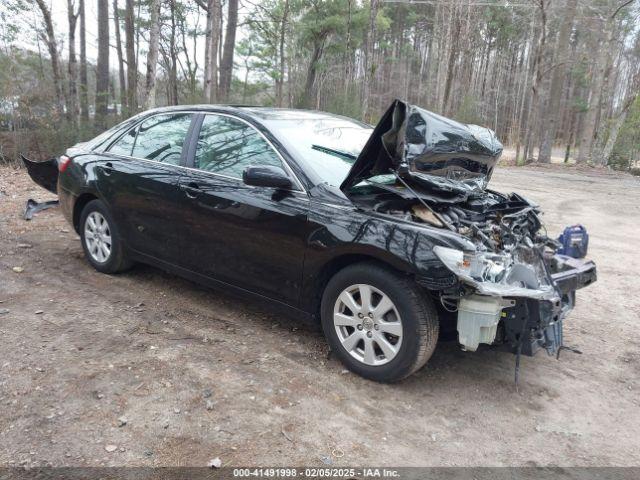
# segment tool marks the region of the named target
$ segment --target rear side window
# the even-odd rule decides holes
[[[131,155],[137,132],[137,126],[130,130],[109,148],[109,152],[114,154],[127,156],[131,156]]]
[[[154,115],[129,131],[109,148],[109,153],[140,158],[176,165],[180,163],[182,150],[192,118],[192,114],[185,113]]]
[[[146,120],[139,126],[136,138],[133,147],[132,156],[138,158],[142,158],[175,165],[179,165],[183,147],[191,121],[192,114],[184,113],[168,114],[156,115]]]
[[[194,163],[195,168],[236,178],[242,178],[242,173],[247,166],[270,165],[284,168],[280,158],[268,142],[251,126],[239,120],[230,117],[215,115],[205,115],[199,136]]]

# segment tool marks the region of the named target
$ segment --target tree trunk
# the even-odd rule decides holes
[[[619,114],[612,124],[607,140],[601,152],[599,152],[595,159],[597,163],[603,166],[607,164],[608,160],[612,153],[616,143],[620,130],[626,119],[630,107],[637,97],[637,93],[633,98],[633,101],[628,104]]]
[[[114,24],[116,47],[118,62],[120,101],[122,112],[128,111],[127,106],[127,87],[125,77],[125,73],[123,55],[120,28],[120,21],[118,7],[118,0],[113,0],[114,20]]]
[[[612,45],[615,37],[614,16],[610,16],[606,22],[599,22],[603,32],[608,32],[606,39],[601,42],[595,62],[595,73],[591,85],[590,102],[583,123],[579,146],[579,153],[577,159],[577,163],[583,164],[591,161],[591,156],[599,122],[598,121],[603,90],[605,85],[608,55],[611,55]]]
[[[369,26],[366,37],[364,56],[364,73],[362,93],[362,118],[365,122],[369,120],[370,113],[369,111],[372,81],[376,68],[373,59],[377,28],[377,17],[379,6],[379,0],[371,0],[370,7]]]
[[[80,58],[79,81],[80,107],[82,122],[88,122],[89,117],[88,100],[87,70],[86,47],[86,23],[85,0],[79,0],[80,30]]]
[[[323,53],[327,33],[321,31],[314,41],[314,47],[311,59],[307,71],[303,95],[300,99],[298,103],[300,107],[312,108],[315,102],[315,92],[316,78],[318,70],[318,63]]]
[[[175,39],[176,35],[175,0],[170,0],[171,22],[171,30],[169,50],[169,58],[170,62],[169,75],[169,84],[168,86],[169,90],[168,101],[169,105],[177,105],[179,100],[178,97],[177,72],[177,62],[176,43]]]
[[[127,72],[127,100],[128,116],[134,114],[137,110],[137,68],[135,56],[135,38],[134,15],[134,0],[126,0],[125,17],[125,30],[126,50]]]
[[[537,117],[536,109],[539,105],[539,100],[538,98],[540,81],[542,77],[542,63],[544,56],[544,49],[546,41],[546,14],[544,0],[542,0],[540,4],[541,23],[540,28],[535,34],[535,40],[531,44],[532,50],[535,44],[535,49],[532,54],[531,75],[531,95],[529,99],[522,129],[525,136],[524,142],[523,157],[524,162],[527,163],[532,155],[532,133],[535,129]]]
[[[64,97],[60,67],[60,59],[57,46],[51,14],[45,0],[36,0],[38,6],[42,14],[45,26],[46,36],[44,39],[47,45],[51,59],[55,97],[56,101],[56,111],[58,115],[62,115],[64,111]]]
[[[228,101],[233,71],[233,62],[236,32],[238,17],[238,0],[228,0],[228,18],[226,28],[226,32],[223,51],[220,68],[220,81],[219,96],[222,101]]]
[[[146,95],[145,104],[145,108],[150,109],[156,107],[156,65],[158,61],[158,54],[160,31],[161,0],[152,0],[151,5],[151,18],[149,48],[147,56],[146,76],[145,87]]]
[[[108,103],[109,85],[109,7],[108,0],[98,0],[98,55],[96,73],[96,103],[95,107],[96,115],[96,124],[101,128],[106,127],[106,120]]]
[[[78,80],[78,70],[76,54],[76,43],[75,39],[76,25],[79,13],[75,13],[75,6],[73,0],[67,0],[67,8],[69,47],[68,45],[69,55],[68,66],[69,82],[69,92],[68,96],[69,102],[67,115],[73,126],[77,126],[78,114],[78,90],[77,86]]]
[[[460,23],[456,19],[455,22],[451,39],[451,47],[450,47],[445,80],[443,99],[441,110],[444,115],[447,115],[451,88],[454,71],[454,64],[457,55],[458,41],[460,30]]]
[[[204,86],[205,98],[209,103],[213,103],[217,101],[218,87],[218,53],[220,33],[220,0],[208,0],[207,7],[207,17],[205,63],[205,82]]]
[[[593,150],[592,157],[595,163],[599,165],[605,166],[612,153],[616,143],[620,130],[626,119],[630,109],[640,96],[639,92],[640,82],[640,71],[637,70],[630,83],[627,96],[619,112],[613,121],[606,141],[602,147]]]
[[[551,79],[551,84],[548,90],[548,98],[543,100],[545,106],[544,110],[545,114],[541,130],[540,148],[538,154],[538,162],[543,163],[551,163],[551,149],[556,136],[556,130],[559,120],[559,109],[565,82],[566,72],[566,65],[569,61],[567,53],[569,50],[569,39],[576,11],[577,0],[567,0],[565,4],[562,23],[556,46],[556,56]]]
[[[286,33],[289,11],[289,0],[284,0],[283,14],[280,25],[279,40],[279,72],[278,77],[276,80],[276,104],[279,108],[283,106],[285,66],[286,62],[285,55],[285,43]]]
[[[539,6],[540,12],[540,34],[534,61],[534,67],[532,85],[532,94],[530,100],[529,111],[528,115],[526,137],[524,153],[525,153],[524,159],[526,163],[533,154],[533,147],[534,143],[533,132],[538,131],[536,127],[539,125],[542,107],[540,99],[540,91],[541,91],[547,52],[546,53],[547,25],[547,14],[545,0],[540,0]]]
[[[136,80],[138,76],[137,68],[139,64],[139,61],[141,26],[139,21],[134,23],[135,43],[135,54],[136,76]],[[136,19],[140,19],[140,14],[143,2],[138,0],[137,7],[137,11],[134,17]],[[136,95],[137,93],[137,85],[136,87]]]
[[[196,39],[198,34],[198,29],[193,29],[192,31],[193,35],[192,42],[193,49],[192,56],[190,56],[187,44],[187,26],[185,21],[185,17],[182,14],[179,18],[179,29],[181,38],[182,50],[185,58],[186,72],[184,67],[180,64],[185,78],[187,82],[189,94],[188,98],[189,102],[196,101],[197,73],[198,69],[197,56],[197,43]]]
[[[563,14],[563,19],[558,36],[556,51],[556,58],[549,91],[549,97],[546,102],[545,116],[541,133],[541,140],[538,157],[538,162],[543,163],[550,163],[552,148],[555,138],[557,125],[559,121],[559,108],[565,81],[566,65],[569,61],[568,55],[570,36],[574,21],[577,4],[577,0],[566,0],[565,6]]]
[[[353,0],[347,0],[347,17],[346,28],[345,49],[343,55],[343,65],[344,71],[343,88],[345,99],[349,93],[350,87],[352,66],[353,48],[351,44],[352,28],[352,18]]]

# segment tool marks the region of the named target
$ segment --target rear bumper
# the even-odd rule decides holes
[[[74,228],[77,232],[77,227],[75,224],[73,216],[74,208],[75,203],[78,197],[60,185],[60,182],[58,182],[58,196],[60,204],[61,209],[65,218]]]

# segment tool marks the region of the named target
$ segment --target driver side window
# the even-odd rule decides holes
[[[246,167],[251,166],[269,165],[283,168],[283,164],[276,152],[252,126],[234,118],[220,115],[208,114],[204,119],[199,136],[194,162],[195,168],[218,174],[240,179]]]

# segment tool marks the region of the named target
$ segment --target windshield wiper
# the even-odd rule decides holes
[[[350,160],[356,160],[357,156],[350,153],[314,144],[312,145],[312,149],[335,156],[340,158],[344,158]]]

